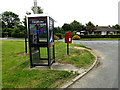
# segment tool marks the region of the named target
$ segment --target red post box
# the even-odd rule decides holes
[[[68,32],[66,33],[65,34],[65,43],[72,43],[72,32]]]

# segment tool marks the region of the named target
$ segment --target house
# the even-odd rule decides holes
[[[111,31],[112,32],[114,36],[115,35],[120,31],[111,27],[109,26],[111,25],[107,26],[100,26],[96,25],[96,27],[97,29],[92,32],[92,35],[110,35]]]
[[[111,25],[107,26],[100,26],[96,25],[96,30],[93,31],[92,34],[89,34],[89,32],[85,30],[81,30],[80,32],[76,32],[76,34],[81,35],[110,35],[111,32],[113,35],[119,34],[117,33],[120,33],[120,31],[111,27],[109,26]]]

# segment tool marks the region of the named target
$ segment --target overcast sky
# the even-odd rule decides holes
[[[118,1],[120,0],[37,0],[38,4],[39,7],[40,5],[44,12],[53,17],[57,22],[55,22],[55,26],[61,26],[65,23],[70,23],[74,20],[76,20],[81,23],[84,24],[85,24],[89,21],[91,21],[96,25],[103,26],[110,25],[114,25],[118,23]],[[5,11],[11,11],[19,15],[21,22],[26,14],[26,11],[32,12],[31,9],[31,8],[34,4],[34,0],[1,0],[0,5],[0,13],[1,13]]]

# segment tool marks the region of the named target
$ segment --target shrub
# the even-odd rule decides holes
[[[19,33],[13,32],[11,34],[12,37],[19,37]]]
[[[75,32],[72,32],[72,36],[76,35],[75,34]]]
[[[59,37],[61,39],[63,39],[63,34],[61,33],[56,33],[55,35]]]
[[[11,36],[11,32],[15,29],[11,28],[4,28],[2,29],[3,35],[2,33],[3,37],[6,36],[10,37]],[[6,35],[6,33],[7,33],[7,34]]]
[[[16,38],[20,37],[24,37],[24,32],[22,32],[18,29],[20,28],[14,28],[12,32],[11,33],[12,38],[13,37],[18,37]]]
[[[54,35],[54,40],[56,40],[60,39],[58,36]]]
[[[73,38],[73,40],[80,40],[80,36],[76,35],[74,35]]]
[[[19,35],[19,37],[24,37],[25,33],[24,35],[24,32],[20,32]]]
[[[8,32],[2,32],[2,37],[8,37]]]
[[[120,35],[120,33],[117,33],[117,35]]]
[[[114,35],[114,33],[112,32],[110,32],[110,35]]]

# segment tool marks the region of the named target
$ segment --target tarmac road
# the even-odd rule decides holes
[[[70,86],[69,88],[118,88],[118,45],[118,41],[73,41],[73,43],[81,44],[85,45],[90,48],[98,52],[99,52],[99,53],[102,57],[100,61],[100,65],[96,68],[91,71],[80,79]],[[119,76],[120,74],[120,73],[119,71]],[[119,69],[120,70],[120,67]]]

